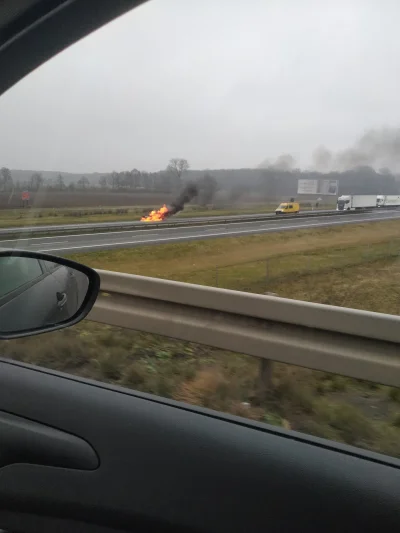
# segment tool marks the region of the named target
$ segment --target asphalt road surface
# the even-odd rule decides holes
[[[139,220],[134,221],[129,221],[110,222],[94,223],[86,223],[62,225],[51,225],[29,226],[6,228],[1,228],[1,234],[6,234],[15,235],[15,232],[19,232],[23,233],[29,230],[33,230],[37,229],[41,231],[49,230],[48,231],[71,229],[81,231],[82,233],[93,228],[100,229],[104,227],[105,231],[114,228],[118,230],[122,227],[132,227],[132,223],[136,223],[139,227],[143,225]],[[197,222],[205,223],[209,221],[216,222],[226,221],[226,219],[234,220],[236,219],[241,220],[244,216],[248,219],[264,217],[268,216],[269,217],[274,218],[274,213],[260,213],[258,214],[234,215],[222,215],[206,217],[181,217],[169,219],[166,219],[166,223],[170,222],[177,222],[184,223],[190,226],[190,224]],[[301,215],[308,214],[314,214],[316,211],[301,211]],[[320,210],[320,214],[328,213],[332,213],[332,210]]]
[[[158,228],[142,230],[132,230],[98,233],[84,233],[77,235],[67,235],[48,237],[25,238],[0,241],[0,248],[15,248],[52,253],[56,255],[66,255],[81,252],[90,252],[118,248],[128,248],[146,245],[154,245],[206,239],[262,234],[320,227],[331,227],[339,225],[389,220],[400,219],[400,210],[374,211],[369,213],[335,216],[322,215],[317,217],[298,219],[293,218],[289,219],[280,218],[272,221],[267,220],[252,222],[216,223],[203,226],[168,228]]]

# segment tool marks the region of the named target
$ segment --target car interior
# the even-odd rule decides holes
[[[141,532],[230,533],[257,532],[310,533],[333,532],[393,533],[400,528],[400,460],[384,455],[243,418],[28,364],[2,358],[0,364],[0,528],[9,532]],[[73,43],[142,3],[134,0],[4,0],[0,5],[0,94],[6,91],[37,67]],[[0,251],[0,260],[28,257],[67,266],[83,273],[89,281],[79,310],[71,317],[58,323],[37,325],[18,331],[0,331],[0,341],[66,328],[83,320],[92,309],[100,289],[100,278],[95,270],[59,257],[34,252]]]

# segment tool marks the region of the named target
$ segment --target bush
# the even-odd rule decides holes
[[[118,381],[121,377],[126,366],[126,352],[116,349],[111,352],[107,352],[103,354],[97,359],[95,361],[98,369],[100,373],[101,378],[113,381]]]
[[[82,217],[86,216],[105,215],[109,215],[118,214],[116,215],[126,214],[129,212],[129,208],[119,208],[115,209],[93,209],[89,210],[69,211],[64,212],[63,215],[65,217]],[[43,216],[40,213],[39,216]],[[58,215],[53,215],[56,216]]]
[[[400,413],[399,413],[394,416],[392,425],[395,427],[400,429]]]
[[[140,389],[145,382],[147,377],[147,372],[143,365],[138,362],[134,362],[125,369],[122,379],[122,384],[131,388]]]
[[[400,388],[398,387],[391,387],[388,392],[388,396],[390,400],[400,403]]]
[[[375,430],[373,424],[364,416],[360,410],[351,405],[345,404],[331,404],[323,400],[316,404],[316,412],[318,420],[330,426],[341,438],[345,443],[360,446],[373,439],[375,435]]]
[[[199,371],[192,380],[183,382],[178,388],[174,395],[174,399],[188,403],[216,409],[218,404],[226,398],[226,382],[221,374],[212,369],[208,369]]]

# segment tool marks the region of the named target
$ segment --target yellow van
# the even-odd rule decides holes
[[[299,213],[300,209],[300,205],[299,203],[290,201],[291,202],[285,202],[281,203],[277,209],[276,208],[275,213],[276,215],[281,214],[295,214]]]

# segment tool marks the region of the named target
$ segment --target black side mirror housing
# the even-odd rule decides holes
[[[1,250],[0,255],[0,340],[24,337],[57,330],[77,324],[87,316],[96,301],[100,287],[100,276],[95,270],[79,263],[63,258],[47,254],[22,250]]]

